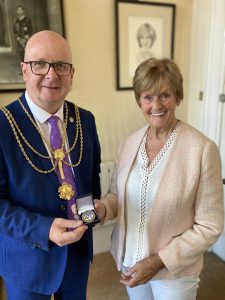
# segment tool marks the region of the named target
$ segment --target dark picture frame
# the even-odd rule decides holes
[[[1,64],[0,73],[0,92],[8,92],[21,91],[25,89],[25,86],[21,72],[20,63],[23,59],[24,48],[27,40],[32,34],[41,30],[52,30],[57,32],[64,36],[65,36],[64,28],[63,9],[62,0],[0,0],[0,66]]]
[[[176,5],[174,4],[150,2],[133,0],[115,0],[115,18],[116,46],[116,86],[117,90],[132,90],[132,80],[136,67],[143,61],[151,57],[162,58],[164,57],[173,59],[174,51],[175,18],[176,12]]]

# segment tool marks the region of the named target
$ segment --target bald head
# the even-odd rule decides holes
[[[44,30],[34,34],[28,41],[26,45],[24,62],[21,63],[21,66],[23,74],[23,78],[26,84],[26,89],[30,97],[35,104],[52,114],[56,112],[61,106],[71,87],[74,73],[74,69],[71,65],[70,74],[66,75],[58,75],[57,70],[55,70],[55,66],[61,69],[62,64],[68,64],[72,65],[72,57],[71,50],[67,41],[58,33],[51,31]],[[32,65],[38,67],[42,72],[43,64],[45,67],[48,62],[49,69],[45,69],[47,73],[43,73],[37,74],[33,72]]]
[[[46,57],[49,57],[47,61],[51,61],[51,53],[53,57],[53,53],[54,55],[54,60],[62,61],[70,63],[72,63],[72,53],[69,45],[67,41],[59,34],[53,31],[46,30],[35,33],[35,34],[31,36],[26,45],[25,51],[25,55],[24,60],[27,61],[33,60],[37,60],[36,55],[37,57],[37,53],[40,59],[46,60]]]

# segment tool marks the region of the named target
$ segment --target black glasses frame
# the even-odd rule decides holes
[[[58,76],[69,76],[71,74],[72,68],[73,65],[69,63],[61,62],[57,62],[51,63],[44,61],[25,61],[22,63],[29,64],[31,69],[31,70],[34,75],[44,75],[48,74],[49,71],[52,66],[55,72]],[[47,69],[46,73],[36,73],[33,71],[32,64],[35,63],[44,63],[48,64],[48,71]],[[61,63],[69,66],[70,67],[69,74],[64,75],[60,74],[59,75],[55,67],[56,63],[57,64]]]

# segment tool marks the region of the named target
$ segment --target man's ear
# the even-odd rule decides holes
[[[71,71],[71,79],[73,79],[75,72],[75,68],[73,67]]]
[[[26,81],[26,74],[27,68],[27,64],[26,64],[23,62],[22,61],[20,65],[22,73],[24,81]]]

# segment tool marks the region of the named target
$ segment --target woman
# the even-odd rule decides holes
[[[154,56],[151,50],[156,39],[156,32],[154,28],[149,23],[145,23],[141,25],[138,30],[136,36],[139,48],[136,54],[136,59],[138,64],[147,59]]]
[[[223,193],[220,156],[218,149],[214,142],[192,127],[176,118],[175,111],[183,98],[183,79],[178,67],[174,62],[168,59],[157,59],[151,58],[140,64],[135,73],[133,81],[133,86],[136,99],[147,121],[148,125],[129,136],[120,146],[116,160],[116,166],[109,193],[100,201],[95,199],[98,214],[103,222],[116,218],[116,225],[112,235],[112,252],[119,270],[123,271],[120,282],[125,285],[130,299],[135,300],[191,300],[196,299],[199,277],[203,264],[203,253],[217,240],[223,229]]]

